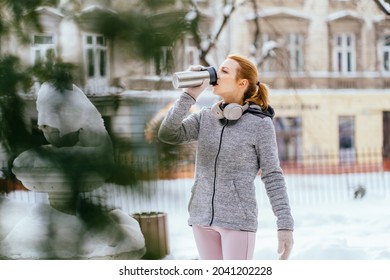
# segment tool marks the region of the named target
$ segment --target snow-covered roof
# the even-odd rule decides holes
[[[111,9],[109,9],[105,7],[98,5],[91,5],[89,6],[88,6],[84,8],[80,11],[80,14],[89,13],[99,11],[108,11],[113,13],[117,13],[117,12]]]
[[[64,17],[64,15],[59,9],[47,6],[41,6],[36,9],[36,12],[40,13],[44,13],[58,16],[59,17]]]
[[[341,10],[328,15],[327,20],[328,22],[333,21],[334,21],[345,18],[352,18],[362,21],[363,19],[357,12],[353,11],[345,10]]]
[[[299,18],[307,20],[311,20],[312,18],[310,14],[300,11],[289,8],[281,7],[274,7],[270,8],[262,9],[261,11],[257,12],[256,17],[264,18],[267,17],[279,16],[283,15],[288,16]],[[247,17],[247,20],[251,20],[255,19],[253,15]]]

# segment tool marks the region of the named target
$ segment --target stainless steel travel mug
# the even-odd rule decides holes
[[[205,79],[210,79],[210,85],[216,85],[217,83],[217,73],[214,67],[210,66],[211,67],[206,67],[202,69],[199,71],[189,71],[177,72],[173,74],[173,78],[172,81],[174,88],[187,88],[199,86],[202,84]]]

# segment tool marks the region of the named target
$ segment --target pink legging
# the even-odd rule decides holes
[[[213,226],[202,226],[192,225],[193,231],[200,258],[200,259],[205,260],[248,260],[252,259],[255,245],[256,233],[254,232],[232,230]]]

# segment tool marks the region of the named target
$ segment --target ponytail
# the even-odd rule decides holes
[[[267,110],[269,105],[269,99],[268,97],[269,93],[269,89],[267,85],[265,83],[257,82],[257,84],[253,86],[249,85],[247,90],[244,94],[244,103],[253,103],[259,106],[260,106],[263,111]]]

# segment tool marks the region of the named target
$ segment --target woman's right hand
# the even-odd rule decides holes
[[[210,82],[210,79],[205,79],[201,85],[196,87],[186,88],[181,89],[188,94],[196,100],[199,96],[208,86]],[[185,71],[201,71],[204,67],[200,65],[192,65]]]
[[[279,257],[280,260],[286,260],[288,259],[293,247],[294,242],[293,237],[293,231],[289,230],[279,230],[278,233],[278,253],[280,254]]]

